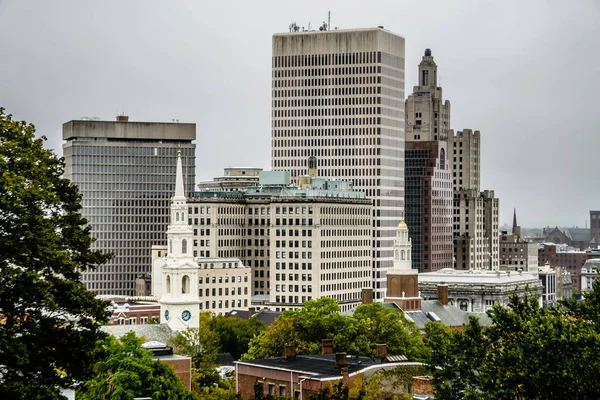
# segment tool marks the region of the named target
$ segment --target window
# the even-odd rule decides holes
[[[187,241],[188,240],[184,239],[182,241],[182,254],[187,254]]]
[[[167,293],[171,293],[171,284],[170,275],[167,275],[166,280],[166,291]]]
[[[184,275],[182,279],[182,293],[185,294],[190,292],[190,280],[189,276],[185,275]]]

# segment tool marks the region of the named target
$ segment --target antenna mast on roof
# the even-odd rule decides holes
[[[327,29],[330,30],[331,30],[331,11],[328,11],[328,22]]]

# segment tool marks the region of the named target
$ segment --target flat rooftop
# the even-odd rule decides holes
[[[97,138],[119,140],[154,140],[177,141],[192,141],[196,139],[196,123],[158,122],[132,122],[110,121],[82,120],[73,120],[63,124],[63,132],[62,136],[63,140],[72,140],[78,138]]]

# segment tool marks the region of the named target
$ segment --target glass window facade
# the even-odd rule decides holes
[[[135,295],[135,279],[140,275],[151,272],[151,246],[166,244],[166,232],[169,221],[170,199],[174,194],[177,151],[181,153],[188,194],[194,191],[195,175],[195,144],[190,140],[156,140],[135,138],[109,139],[100,136],[95,138],[85,137],[70,137],[62,147],[66,163],[65,176],[77,185],[82,195],[83,215],[91,225],[92,235],[96,240],[92,247],[114,256],[109,262],[96,270],[83,273],[82,279],[88,289],[99,294]],[[159,124],[168,126],[178,124]]]

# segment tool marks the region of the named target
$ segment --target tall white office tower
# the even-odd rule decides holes
[[[316,156],[321,177],[352,180],[356,189],[361,190],[373,201],[373,258],[372,263],[374,298],[381,301],[385,296],[386,270],[393,266],[393,247],[396,228],[404,214],[404,93],[405,43],[404,38],[379,27],[364,29],[303,31],[292,30],[288,33],[274,34],[272,42],[272,169],[277,170],[290,170],[293,181],[307,173],[305,160],[311,156]]]

